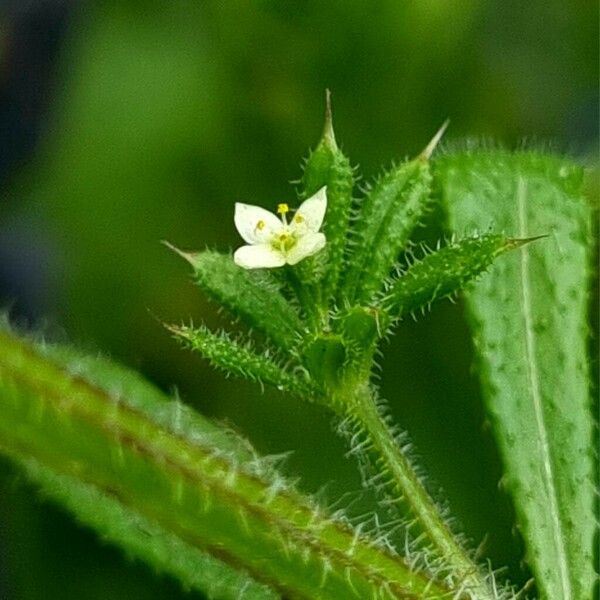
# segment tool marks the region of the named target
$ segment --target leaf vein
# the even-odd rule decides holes
[[[542,474],[549,502],[550,513],[552,517],[552,534],[556,550],[560,573],[560,577],[564,600],[572,599],[572,593],[564,544],[564,539],[558,506],[558,501],[554,484],[555,477],[546,425],[544,416],[539,374],[536,351],[536,343],[533,322],[531,290],[531,284],[529,274],[529,249],[526,245],[521,251],[520,271],[522,302],[522,313],[525,330],[527,374],[530,383],[531,397],[535,418],[543,469]],[[527,213],[525,204],[526,186],[524,179],[520,178],[517,184],[517,191],[516,195],[519,224],[519,237],[524,238],[528,237],[527,224]]]

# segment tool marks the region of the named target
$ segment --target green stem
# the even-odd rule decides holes
[[[302,309],[311,327],[315,331],[321,330],[322,315],[320,310],[321,298],[320,288],[310,281],[310,272],[306,270],[303,264],[301,263],[292,267],[287,267],[286,270],[288,281],[295,294]]]
[[[459,542],[442,515],[440,510],[425,488],[415,469],[381,416],[368,383],[352,386],[346,397],[346,410],[350,421],[358,431],[366,433],[379,470],[386,472],[394,493],[403,498],[421,530],[432,545],[436,555],[444,559],[445,563],[451,570],[455,584],[463,585],[472,598],[479,600],[496,598],[481,569],[472,559]]]

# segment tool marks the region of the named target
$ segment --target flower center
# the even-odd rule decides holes
[[[295,235],[286,230],[276,235],[273,239],[271,243],[272,247],[277,250],[281,252],[286,253],[290,251],[297,243],[297,239]]]

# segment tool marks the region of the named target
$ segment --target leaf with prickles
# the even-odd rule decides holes
[[[241,595],[248,600],[276,600],[281,597],[271,588],[254,580],[245,573],[236,570],[212,555],[186,542],[154,521],[126,507],[111,491],[105,492],[98,487],[84,482],[77,478],[55,472],[33,459],[20,460],[29,479],[40,487],[42,493],[74,514],[78,521],[95,529],[104,541],[108,541],[122,547],[130,557],[135,557],[154,567],[158,572],[170,574],[180,581],[185,589],[204,592],[208,598],[237,599]]]
[[[186,326],[175,326],[171,325],[167,328],[187,346],[203,355],[212,365],[232,375],[271,385],[283,391],[287,391],[304,399],[315,398],[317,391],[306,378],[300,375],[294,375],[284,369],[269,356],[255,353],[248,344],[243,345],[233,339],[225,332],[216,333],[212,332],[204,326],[197,328]]]
[[[416,261],[401,275],[390,280],[385,293],[377,303],[393,318],[399,318],[407,314],[423,311],[436,300],[454,295],[488,269],[500,254],[519,247],[538,238],[522,239],[509,239],[501,235],[488,234],[477,237],[467,238],[451,244]]]
[[[530,152],[483,151],[475,154],[466,152],[443,157],[435,167],[454,231],[490,227],[520,238],[539,233],[549,233],[546,241],[528,246],[498,262],[487,276],[467,294],[487,409],[504,460],[504,485],[514,499],[518,524],[526,544],[526,557],[533,571],[542,599],[591,600],[596,579],[593,543],[598,529],[595,515],[597,463],[587,350],[589,333],[587,319],[593,239],[590,207],[583,195],[583,169],[569,160]]]
[[[83,521],[145,561],[180,578],[193,589],[226,600],[244,597],[261,600],[277,597],[334,600],[341,598],[407,598],[440,599],[454,593],[425,574],[409,568],[402,559],[378,548],[374,541],[318,506],[310,497],[304,496],[249,448],[239,452],[220,445],[225,436],[193,411],[177,411],[177,406],[134,374],[99,361],[101,375],[94,375],[94,360],[84,356],[84,367],[78,375],[74,351],[68,354],[69,367],[45,346],[28,343],[5,331],[0,331],[0,451],[24,466],[30,478]],[[118,374],[112,394],[97,383],[109,372]],[[125,392],[132,390],[138,395],[134,399]]]
[[[420,157],[395,168],[382,176],[358,208],[354,225],[350,254],[346,276],[342,285],[342,297],[350,303],[369,303],[375,293],[379,291],[397,259],[400,252],[407,244],[414,229],[422,220],[430,201],[430,188],[431,176],[428,162]]]
[[[348,159],[337,146],[332,123],[332,117],[329,91],[327,91],[325,125],[321,140],[306,162],[301,182],[304,196],[309,197],[322,187],[327,185],[327,210],[325,219],[324,230],[327,240],[327,264],[322,283],[322,301],[325,307],[335,297],[340,273],[344,267],[344,256],[352,199],[352,192],[354,179],[353,170]]]
[[[210,296],[230,311],[233,315],[242,319],[250,326],[262,332],[284,349],[292,349],[297,346],[306,329],[298,315],[282,295],[275,279],[263,270],[247,270],[235,265],[230,255],[207,250],[199,253],[187,253],[168,245],[190,263],[193,267],[198,285]]]

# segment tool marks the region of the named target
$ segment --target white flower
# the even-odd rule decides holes
[[[319,191],[302,203],[288,224],[287,215],[290,211],[288,204],[279,204],[277,211],[280,217],[258,206],[236,203],[234,221],[240,235],[249,245],[241,246],[234,254],[234,263],[246,269],[281,267],[286,264],[294,265],[305,258],[319,252],[326,243],[325,235],[319,231],[322,225],[327,205],[326,188],[322,187]]]

